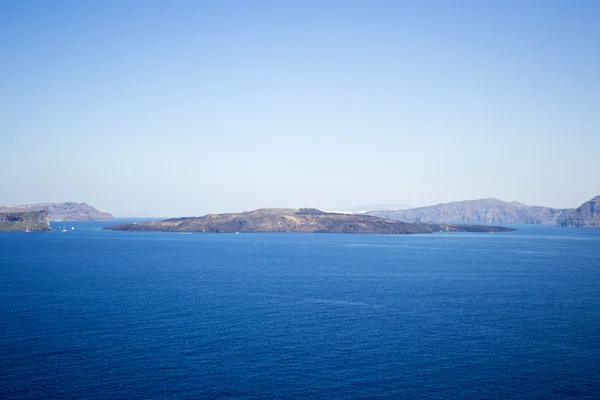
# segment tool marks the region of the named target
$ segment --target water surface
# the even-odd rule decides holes
[[[104,223],[72,223],[76,230],[0,234],[0,398],[286,398],[293,399],[322,398],[597,398],[600,386],[600,230],[519,226],[519,231],[495,234],[447,233],[425,235],[293,234],[197,234],[117,232],[100,230]]]

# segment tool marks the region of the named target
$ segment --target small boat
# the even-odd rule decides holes
[[[72,225],[71,230],[75,230],[75,227],[73,226]]]
[[[29,226],[27,224],[25,232],[30,232]]]
[[[62,232],[67,232],[66,226],[63,225],[62,230]]]

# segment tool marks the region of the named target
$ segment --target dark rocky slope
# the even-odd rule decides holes
[[[25,231],[28,229],[31,231],[47,231],[51,230],[49,223],[48,213],[45,211],[31,211],[27,212],[22,212],[0,213],[0,231]]]

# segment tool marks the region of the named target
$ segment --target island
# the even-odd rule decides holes
[[[595,197],[584,203],[571,213],[561,222],[560,226],[565,227],[600,227],[600,196],[595,196]]]
[[[185,232],[236,233],[255,232],[293,232],[316,233],[362,233],[385,234],[410,234],[444,232],[500,232],[511,231],[515,229],[497,226],[445,224],[410,223],[381,218],[369,215],[333,213],[311,208],[267,208],[240,213],[210,214],[200,217],[191,217],[175,218],[159,221],[124,224],[103,228],[118,231],[140,231]]]
[[[449,224],[547,224],[556,225],[566,218],[573,209],[561,209],[539,206],[530,206],[516,201],[507,202],[493,198],[485,198],[487,199],[470,200],[440,204],[429,206],[406,209],[375,210],[367,212],[368,215],[407,222],[417,222]]]
[[[30,231],[47,231],[51,230],[49,222],[48,213],[42,210],[43,211],[15,212],[6,212],[0,213],[0,231],[21,231],[25,232]]]
[[[55,221],[101,221],[114,219],[114,216],[105,211],[97,209],[85,203],[68,202],[58,203],[48,203],[13,205],[0,205],[0,213],[13,212],[42,211],[47,211],[50,220]]]

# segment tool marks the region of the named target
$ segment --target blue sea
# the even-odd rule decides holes
[[[114,232],[100,229],[107,224],[74,222],[69,232],[0,233],[0,399],[214,399],[386,399],[409,398],[436,399],[535,399],[600,398],[600,229],[566,229],[544,226],[519,226],[516,232],[492,234],[470,233],[438,233],[430,235],[285,234],[199,234]]]

